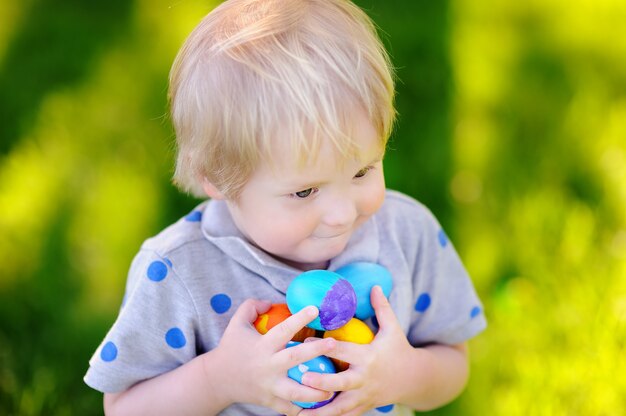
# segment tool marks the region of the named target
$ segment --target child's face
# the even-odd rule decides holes
[[[364,115],[359,113],[354,117],[352,130],[360,150],[358,158],[343,160],[331,144],[323,144],[316,162],[301,168],[288,154],[277,149],[273,168],[267,165],[260,166],[245,185],[237,202],[228,201],[231,214],[240,231],[255,245],[284,262],[302,270],[325,268],[329,260],[341,253],[346,246],[353,232],[382,206],[385,194],[385,187],[382,162],[384,151],[376,130]]]

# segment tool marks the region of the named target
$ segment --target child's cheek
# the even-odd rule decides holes
[[[366,199],[363,205],[363,215],[369,216],[375,214],[381,207],[384,201],[385,195],[384,183],[383,186],[378,186],[374,188],[371,192],[366,195]]]
[[[276,248],[287,248],[297,244],[301,241],[309,237],[313,228],[310,223],[312,223],[305,217],[298,217],[284,216],[278,219],[279,215],[274,216],[274,221],[268,221],[264,238],[268,240],[268,244]]]

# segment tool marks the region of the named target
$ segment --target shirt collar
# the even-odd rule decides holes
[[[219,200],[210,200],[204,209],[201,225],[203,235],[231,259],[256,274],[260,275],[282,293],[286,293],[287,288],[292,279],[302,272],[294,267],[284,264],[259,248],[251,244],[238,229],[233,221],[225,201]],[[346,264],[357,261],[378,262],[380,247],[376,217],[373,216],[356,230],[351,237],[345,250],[339,255],[330,261],[329,270],[335,270]]]

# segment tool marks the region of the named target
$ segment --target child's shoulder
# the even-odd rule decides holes
[[[438,221],[429,208],[412,197],[397,191],[391,190],[387,190],[385,201],[382,207],[375,216],[375,220],[378,226],[380,238],[389,241],[400,241],[404,247],[412,247],[415,245],[419,245],[421,241],[430,239],[437,235],[441,227]]]
[[[175,222],[165,228],[157,234],[145,240],[140,249],[152,251],[163,257],[167,257],[171,253],[206,240],[203,236],[201,226],[202,218],[208,201],[204,201]]]
[[[430,221],[434,220],[434,216],[429,208],[414,198],[401,192],[395,190],[387,189],[386,194],[385,201],[379,213],[382,220],[397,222],[402,222],[409,221],[413,223],[421,221]]]

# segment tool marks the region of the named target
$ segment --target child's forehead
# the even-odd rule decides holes
[[[369,148],[376,145],[381,138],[370,117],[360,105],[353,105],[352,100],[347,100],[343,103],[343,108],[332,112],[319,119],[314,118],[303,121],[300,117],[288,119],[286,123],[277,123],[272,142],[272,147],[281,146],[279,153],[289,151],[303,162],[314,162],[317,157],[322,154],[326,157],[334,157],[339,159],[357,158],[370,150]],[[323,113],[329,113],[328,111],[319,111]],[[277,152],[273,151],[271,156]]]
[[[272,182],[271,187],[282,191],[292,191],[296,188],[315,186],[330,182],[337,178],[355,175],[359,170],[382,159],[383,154],[382,146],[371,147],[350,155],[345,155],[331,145],[323,145],[317,155],[311,155],[302,162],[298,159],[297,155],[293,155],[286,152],[278,152],[273,160],[262,163],[257,172],[260,172],[259,179]]]
[[[343,132],[338,133],[339,137],[330,137],[321,134],[305,144],[300,141],[277,140],[272,143],[263,163],[265,167],[277,175],[292,174],[322,173],[327,170],[334,171],[342,169],[346,166],[358,166],[375,162],[382,159],[384,152],[384,142],[368,118],[362,115],[356,115],[352,121]]]
[[[330,167],[341,167],[347,164],[354,163],[366,163],[367,158],[371,158],[378,153],[378,147],[374,148],[369,145],[366,149],[355,144],[347,149],[340,149],[331,142],[326,140],[322,140],[318,149],[284,149],[274,152],[269,163],[276,170],[305,172]]]

